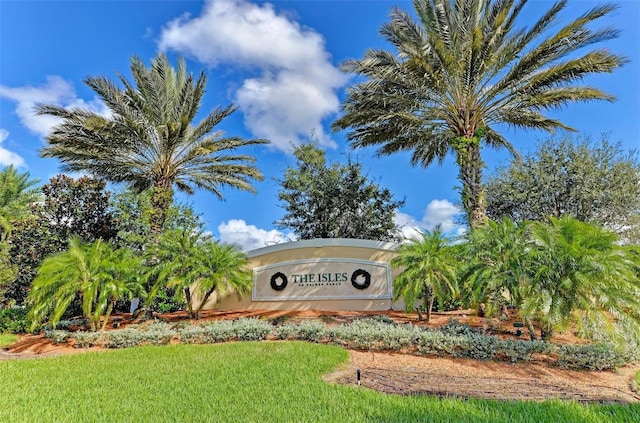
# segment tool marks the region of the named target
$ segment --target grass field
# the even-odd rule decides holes
[[[11,334],[0,334],[0,348],[3,348],[8,346],[12,344],[17,341],[18,341],[19,337],[17,335]]]
[[[249,342],[211,345],[180,345],[160,347],[146,347],[79,354],[40,359],[0,361],[0,422],[247,422],[573,422],[627,422],[640,421],[640,406],[600,405],[586,406],[569,402],[548,402],[544,403],[448,400],[426,397],[404,397],[387,395],[356,387],[334,385],[323,382],[321,376],[348,360],[348,352],[337,347],[299,342]]]

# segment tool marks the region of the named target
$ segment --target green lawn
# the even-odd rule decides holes
[[[16,342],[20,338],[16,335],[12,334],[0,334],[0,348],[3,348],[8,346]]]
[[[326,384],[320,377],[348,360],[347,351],[337,347],[299,342],[247,342],[210,345],[182,345],[159,347],[146,347],[71,355],[43,359],[0,361],[0,422],[167,422],[495,422],[623,422],[640,421],[640,406],[585,406],[568,402],[551,402],[543,403],[447,400],[425,397],[405,397],[386,395],[362,388]]]

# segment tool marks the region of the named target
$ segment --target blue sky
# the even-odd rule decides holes
[[[236,242],[246,249],[261,247],[289,235],[272,224],[284,214],[277,201],[278,184],[275,180],[293,160],[288,150],[291,143],[303,142],[314,132],[332,160],[345,160],[348,154],[362,162],[369,177],[390,188],[397,198],[407,200],[397,221],[409,228],[432,229],[437,223],[456,231],[452,218],[458,209],[457,170],[451,157],[441,167],[411,168],[407,155],[377,158],[373,149],[350,151],[343,133],[332,134],[328,126],[340,114],[339,106],[351,78],[337,69],[346,58],[360,58],[367,48],[388,48],[378,31],[394,5],[411,11],[410,1],[295,0],[267,2],[232,0],[185,1],[122,0],[102,1],[60,1],[0,0],[0,166],[12,163],[44,182],[60,171],[56,160],[40,158],[38,152],[53,121],[33,115],[33,106],[39,102],[104,110],[91,90],[82,83],[87,76],[103,75],[115,79],[117,72],[129,77],[129,59],[135,54],[147,62],[161,50],[173,57],[183,55],[194,74],[204,68],[209,78],[202,113],[219,105],[236,104],[240,109],[220,126],[229,135],[270,138],[272,145],[251,150],[266,180],[255,184],[257,195],[226,190],[224,203],[204,191],[186,199],[204,219],[208,229],[223,241]],[[640,146],[640,0],[622,0],[616,12],[599,23],[620,28],[622,36],[605,44],[614,52],[628,56],[631,62],[612,75],[598,75],[585,81],[614,94],[618,101],[573,105],[552,114],[580,131],[598,138],[601,133],[610,133],[610,139],[630,149]],[[524,154],[548,134],[507,129],[504,134]],[[548,0],[538,0],[526,5],[520,25],[528,25],[552,4]],[[588,0],[573,0],[562,15],[563,23],[599,3]],[[487,173],[510,159],[506,151],[484,151]]]

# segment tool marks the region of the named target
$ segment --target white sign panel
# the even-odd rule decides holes
[[[388,263],[351,259],[325,258],[301,260],[286,262],[255,268],[252,295],[253,301],[324,300],[355,299],[391,299],[391,271]]]

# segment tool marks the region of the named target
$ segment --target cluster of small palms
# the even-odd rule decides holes
[[[91,330],[104,329],[117,301],[138,298],[150,309],[160,290],[166,287],[174,288],[177,298],[186,300],[190,318],[198,318],[203,307],[214,293],[224,296],[232,293],[245,294],[251,286],[251,273],[246,270],[247,258],[237,247],[216,242],[199,232],[181,229],[164,232],[155,247],[141,255],[136,255],[130,248],[117,248],[101,240],[91,243],[84,243],[78,236],[71,239],[68,250],[49,257],[44,260],[32,285],[28,300],[30,305],[29,316],[33,329],[46,319],[54,326],[63,316],[77,295],[81,295],[82,313],[89,322]],[[150,262],[151,257],[159,262]]]
[[[617,245],[618,235],[597,225],[581,222],[568,216],[544,222],[526,222],[518,224],[507,218],[499,222],[489,221],[485,226],[473,230],[461,238],[448,238],[439,230],[422,233],[421,237],[401,246],[392,264],[406,269],[394,281],[395,299],[404,298],[407,308],[412,309],[425,292],[431,293],[426,299],[429,309],[436,297],[441,303],[449,299],[466,296],[468,303],[485,304],[496,310],[506,306],[513,307],[529,329],[532,339],[536,338],[538,329],[543,340],[549,340],[554,332],[561,331],[575,325],[579,334],[592,339],[605,339],[623,343],[640,341],[640,253],[635,247]]]

